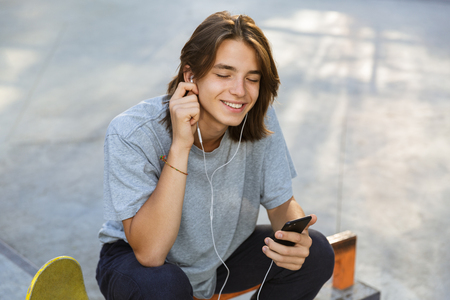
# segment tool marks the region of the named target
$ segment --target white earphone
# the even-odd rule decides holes
[[[197,123],[197,129],[198,135],[200,142],[201,146],[202,144],[202,150],[203,148],[202,138],[201,133],[198,125],[198,121]],[[190,83],[193,83],[193,79],[194,75],[191,75],[190,78]]]

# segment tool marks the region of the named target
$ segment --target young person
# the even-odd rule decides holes
[[[208,299],[215,293],[230,293],[248,289],[264,282],[258,299],[313,299],[323,285],[331,276],[334,264],[334,253],[325,237],[318,232],[308,228],[302,233],[279,231],[285,222],[305,216],[304,212],[293,196],[291,180],[296,173],[274,111],[271,105],[277,95],[279,80],[276,68],[267,39],[251,18],[243,15],[232,16],[227,12],[219,12],[212,15],[199,25],[182,50],[178,75],[169,83],[167,95],[144,101],[116,117],[109,126],[105,141],[105,160],[104,197],[106,222],[100,231],[99,237],[103,245],[97,270],[97,279],[102,293],[108,299],[194,299]],[[267,210],[271,226],[256,226],[260,204]],[[276,238],[294,242],[295,246],[285,246],[273,240],[274,232]],[[316,223],[317,217],[313,214],[309,225]]]

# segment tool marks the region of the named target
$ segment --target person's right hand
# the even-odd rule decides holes
[[[196,129],[196,125],[199,120],[200,114],[200,105],[198,99],[198,86],[194,83],[180,82],[169,103],[169,106],[171,118],[173,137],[172,146],[179,147],[191,148],[194,141],[194,134]]]

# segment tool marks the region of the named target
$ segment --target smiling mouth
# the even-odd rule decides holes
[[[231,102],[222,101],[223,103],[232,108],[238,109],[242,107],[243,105],[244,104],[230,103]]]

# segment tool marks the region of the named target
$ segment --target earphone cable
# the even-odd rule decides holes
[[[265,282],[270,271],[274,261],[272,260],[268,270],[267,271],[262,283],[261,284],[261,285],[258,292],[257,296],[257,300],[259,300],[259,297],[263,286]]]
[[[214,174],[220,169],[227,165],[233,160],[237,153],[240,147],[243,131],[247,118],[247,113],[246,115],[241,129],[239,141],[236,151],[230,160],[223,165],[219,167],[212,173],[211,178],[209,178],[207,170],[206,161],[206,157],[201,137],[200,131],[198,127],[198,122],[197,125],[197,129],[199,133],[199,137],[204,159],[204,163],[205,173],[211,188],[211,201],[210,216],[211,232],[214,249],[217,256],[221,262],[227,270],[227,275],[223,285],[219,293],[218,300],[220,300],[221,295],[230,275],[230,271],[228,267],[219,254],[215,243],[213,227],[213,218],[214,212],[213,214],[214,200],[214,191],[212,182]]]

